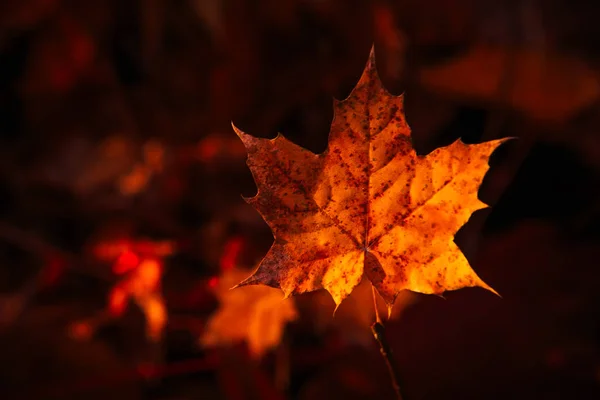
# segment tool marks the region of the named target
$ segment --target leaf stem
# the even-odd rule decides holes
[[[375,314],[376,320],[375,322],[381,324],[382,324],[382,321],[380,317],[377,300],[377,294],[374,286],[372,285],[371,284],[373,300]]]
[[[402,400],[406,398],[402,394],[400,382],[401,382],[399,371],[391,348],[385,336],[385,328],[380,318],[379,311],[378,311],[376,294],[374,286],[372,287],[376,321],[371,325],[371,330],[375,339],[379,345],[381,354],[385,360],[396,396],[397,400]]]

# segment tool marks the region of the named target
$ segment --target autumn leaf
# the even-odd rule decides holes
[[[357,85],[347,99],[333,102],[335,111],[326,152],[318,155],[298,146],[279,135],[272,140],[253,137],[233,127],[248,151],[248,164],[258,188],[257,195],[246,200],[257,209],[272,229],[275,241],[255,273],[237,286],[262,284],[282,289],[286,296],[325,288],[338,306],[366,275],[390,308],[400,291],[405,289],[426,294],[440,294],[448,290],[477,286],[495,291],[477,276],[454,241],[454,235],[474,211],[487,206],[477,198],[477,191],[487,170],[489,156],[505,139],[470,145],[458,141],[420,157],[412,147],[410,131],[404,116],[403,96],[393,96],[385,90],[376,72],[374,50]]]
[[[224,271],[222,276],[216,280],[215,293],[219,300],[220,306],[207,322],[206,330],[200,340],[201,344],[210,347],[220,345],[225,345],[243,341],[247,342],[251,355],[255,357],[261,357],[265,352],[279,344],[286,323],[297,318],[296,309],[292,299],[284,299],[279,291],[269,287],[261,286],[256,286],[235,290],[229,289],[249,274],[247,270],[234,268]]]

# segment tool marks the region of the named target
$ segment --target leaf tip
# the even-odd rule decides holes
[[[248,196],[241,195],[241,197],[247,204],[252,205],[256,202],[257,195],[250,197],[246,197]]]
[[[477,286],[478,286],[491,292],[497,296],[501,298],[503,297],[497,292],[497,291],[487,284],[481,280],[480,281]]]
[[[235,124],[232,120],[231,123],[232,128],[237,135],[241,137],[242,135],[246,135],[245,133],[235,126]]]
[[[392,316],[393,304],[393,303],[390,304],[386,303],[387,313],[387,320],[390,320]]]
[[[507,137],[506,137],[498,139],[500,142],[501,143],[508,142],[506,141],[513,140],[517,140],[520,138],[516,136],[509,136]]]
[[[232,122],[231,124],[234,131],[237,135],[242,141],[246,148],[248,148],[255,138],[252,136],[244,132],[235,126],[236,125]]]
[[[369,58],[369,62],[373,64],[375,63],[375,45],[373,42],[370,49]]]
[[[487,289],[497,296],[502,299],[503,297],[494,289],[490,287],[486,287],[486,289]]]
[[[364,70],[364,75],[368,76],[372,79],[376,78],[376,79],[380,78],[378,76],[376,64],[375,48],[375,44],[372,44],[367,62],[367,63]]]
[[[488,149],[487,151],[489,155],[495,151],[502,145],[507,142],[516,139],[520,139],[517,137],[512,136],[514,137],[505,137],[497,139],[491,140],[487,142],[482,143],[483,146],[488,145]]]
[[[335,318],[337,311],[338,310],[341,303],[336,303],[335,307],[332,314],[332,318]]]
[[[236,289],[241,287],[259,284],[259,281],[254,277],[256,276],[252,275],[237,284],[229,289],[230,290]]]

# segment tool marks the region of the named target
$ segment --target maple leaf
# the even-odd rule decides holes
[[[263,284],[282,289],[286,296],[325,288],[338,306],[360,282],[364,274],[386,302],[390,311],[399,292],[406,289],[427,294],[440,294],[448,290],[477,286],[496,292],[478,277],[454,241],[454,235],[474,211],[487,206],[477,198],[477,191],[489,167],[488,160],[491,154],[506,138],[467,146],[460,140],[423,156],[418,156],[412,146],[409,127],[404,117],[403,96],[393,96],[385,90],[377,74],[373,49],[365,69],[357,85],[347,99],[334,102],[334,118],[331,126],[328,147],[324,153],[317,155],[287,140],[280,134],[273,140],[253,137],[232,126],[248,150],[248,164],[258,188],[256,196],[245,200],[258,210],[273,231],[275,241],[255,273],[237,286]]]
[[[215,291],[221,305],[207,322],[206,330],[200,340],[201,344],[205,346],[215,346],[243,341],[247,341],[250,352],[253,357],[261,357],[265,352],[274,347],[280,342],[285,324],[297,318],[296,308],[292,300],[282,298],[281,292],[272,288],[263,286],[256,286],[235,290],[229,289],[249,274],[247,270],[233,268],[225,271],[216,282]]]

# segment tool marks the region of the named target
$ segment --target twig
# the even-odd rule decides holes
[[[65,268],[72,271],[94,277],[103,281],[107,281],[111,278],[92,270],[82,269],[79,267],[85,262],[82,258],[75,254],[70,253],[48,243],[33,233],[11,225],[0,220],[0,243],[5,242],[20,248],[31,253],[43,261],[50,256],[58,256],[66,261]],[[29,305],[39,289],[43,281],[46,271],[46,266],[42,266],[39,270],[22,285],[15,293],[4,299],[0,298],[0,327],[4,325],[10,325],[20,317]]]
[[[374,306],[375,308],[376,322],[370,327],[374,337],[378,343],[380,348],[380,352],[385,360],[396,396],[397,400],[402,400],[406,398],[402,395],[400,382],[401,382],[399,371],[395,359],[394,359],[392,350],[385,336],[385,329],[378,312],[376,293],[374,288],[372,286]]]
[[[73,272],[95,278],[104,282],[110,282],[112,279],[111,275],[101,272],[89,269],[81,268],[90,262],[86,262],[85,258],[77,254],[69,252],[53,245],[45,241],[34,233],[11,225],[0,220],[0,242],[6,242],[18,247],[25,251],[29,252],[44,261],[48,256],[53,255],[58,256],[66,261],[65,268]],[[38,282],[42,275],[43,269],[38,272],[30,283],[37,287]]]

